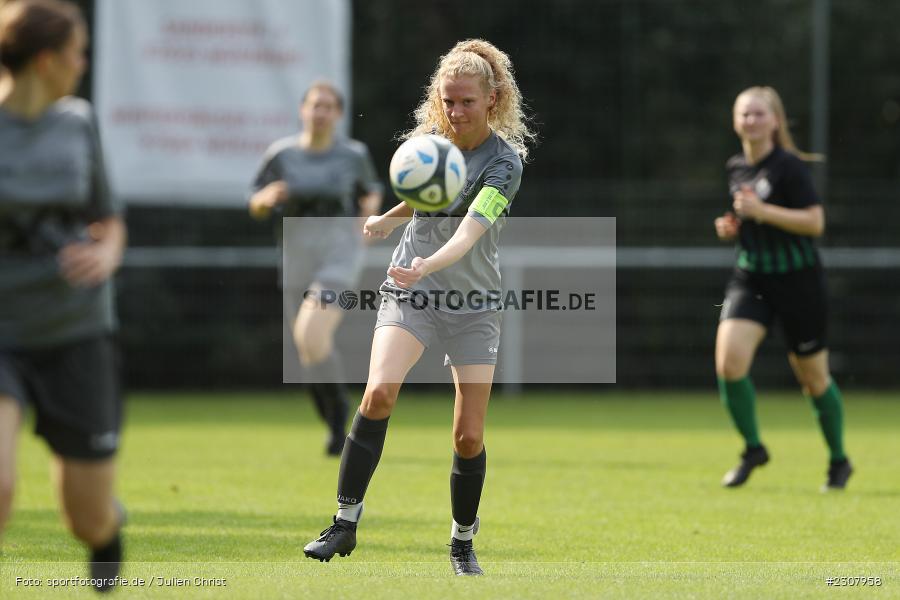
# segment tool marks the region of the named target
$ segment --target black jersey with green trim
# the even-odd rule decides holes
[[[763,202],[791,209],[800,209],[822,203],[814,187],[808,167],[800,158],[776,145],[772,152],[756,164],[750,165],[742,153],[729,159],[726,165],[730,193],[732,196],[744,186],[749,186]],[[746,271],[764,274],[780,274],[812,267],[821,263],[812,237],[795,234],[770,225],[757,223],[751,219],[744,219],[741,224],[737,247],[737,266]]]

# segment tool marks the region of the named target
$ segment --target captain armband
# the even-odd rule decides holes
[[[509,202],[498,189],[491,187],[483,187],[470,206],[471,210],[485,217],[492,225],[508,206]]]

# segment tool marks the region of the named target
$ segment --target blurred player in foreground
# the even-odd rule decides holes
[[[770,87],[752,87],[740,93],[733,107],[734,127],[744,151],[728,160],[727,167],[733,210],[714,220],[717,234],[722,241],[737,240],[737,265],[727,286],[716,339],[715,363],[721,397],[746,445],[740,464],[726,474],[722,484],[732,488],[745,483],[753,469],[769,462],[769,453],[760,440],[755,409],[755,392],[749,373],[757,348],[776,321],[780,325],[789,347],[788,360],[805,395],[810,398],[831,455],[823,491],[844,488],[853,470],[843,447],[843,404],[840,392],[829,371],[826,330],[827,320],[827,292],[823,266],[813,240],[822,235],[825,227],[824,211],[805,162],[819,158],[798,151],[789,132],[787,119],[780,96]]]
[[[54,474],[65,522],[74,535],[90,548],[91,575],[100,590],[111,589],[108,580],[116,576],[122,556],[120,529],[125,515],[114,497],[115,455],[118,447],[122,407],[117,349],[113,336],[116,326],[111,278],[121,262],[126,235],[121,209],[110,196],[92,110],[87,102],[71,97],[85,69],[86,26],[76,6],[57,0],[14,0],[0,8],[0,61],[4,70],[0,82],[0,356],[0,527],[9,519],[14,489],[17,436],[26,407],[35,412],[36,433],[44,438],[54,454]]]
[[[349,407],[341,358],[334,345],[334,335],[344,313],[333,301],[337,295],[356,286],[363,264],[363,223],[366,217],[376,214],[381,207],[381,186],[367,148],[359,141],[336,137],[335,129],[343,111],[343,99],[338,89],[326,81],[317,81],[307,90],[300,105],[301,133],[272,143],[255,178],[250,204],[250,214],[257,219],[275,217],[274,228],[283,259],[280,264],[280,282],[283,292],[284,318],[305,373],[316,408],[330,429],[325,451],[330,455],[339,456],[344,445]],[[284,220],[280,217],[300,217]]]
[[[526,142],[533,137],[524,120],[522,101],[508,56],[485,40],[462,41],[443,57],[430,82],[425,99],[415,113],[417,126],[404,137],[435,132],[448,138],[463,152],[469,174],[463,191],[446,212],[428,216],[401,204],[381,216],[369,218],[364,232],[375,238],[386,238],[398,225],[408,222],[381,290],[382,300],[374,333],[367,387],[344,448],[338,482],[338,511],[331,526],[303,549],[308,557],[329,561],[335,554],[348,555],[355,548],[357,523],[362,512],[364,494],[381,456],[389,419],[405,377],[431,343],[443,343],[456,390],[453,426],[453,459],[450,478],[452,517],[450,561],[456,575],[482,575],[471,541],[478,528],[477,514],[486,470],[486,455],[483,442],[485,420],[499,345],[501,312],[490,305],[453,310],[435,302],[415,307],[414,294],[434,299],[435,292],[500,290],[498,243],[510,204],[519,190],[523,160],[527,155]]]

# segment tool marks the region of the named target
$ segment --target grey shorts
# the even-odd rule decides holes
[[[306,290],[314,283],[320,283],[323,289],[353,289],[358,283],[364,264],[364,247],[359,234],[345,226],[336,226],[333,219],[324,218],[314,219],[291,219],[284,219],[295,225],[285,225],[285,236],[282,240],[279,282],[283,289]],[[352,220],[345,217],[343,221]]]
[[[292,323],[296,317],[307,293],[314,287],[330,298],[327,302],[336,304],[336,298],[343,292],[359,292],[356,288],[362,268],[363,256],[360,252],[351,251],[342,253],[335,253],[333,262],[305,261],[296,260],[292,264],[291,274],[284,272],[280,283],[282,288],[284,315],[287,323]]]
[[[401,327],[410,332],[427,348],[439,342],[446,353],[445,364],[453,366],[496,364],[499,347],[502,316],[502,311],[487,311],[463,314],[437,310],[430,306],[419,307],[408,301],[399,299],[391,292],[382,292],[382,301],[379,308],[375,328],[390,325]]]

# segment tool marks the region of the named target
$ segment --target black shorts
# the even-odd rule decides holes
[[[120,363],[117,345],[110,335],[42,349],[14,350],[0,350],[0,396],[10,396],[17,400],[24,410],[30,405],[35,411],[35,433],[44,438],[55,453],[68,458],[95,460],[107,458],[115,454],[119,444],[123,405],[119,375]]]
[[[790,350],[800,356],[811,355],[827,347],[827,291],[824,273],[821,265],[798,271],[782,274],[763,275],[735,269],[726,289],[720,320],[739,318],[753,320],[769,329],[777,319],[780,324]]]

